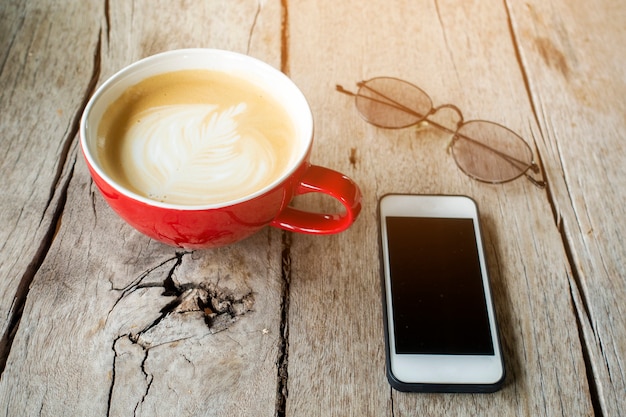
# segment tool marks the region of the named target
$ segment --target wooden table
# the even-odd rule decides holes
[[[4,0],[0,6],[0,175],[0,414],[6,416],[537,416],[626,416],[626,139],[626,3],[615,0],[496,1],[424,0],[319,1],[283,0],[160,1]],[[153,53],[184,47],[210,47],[244,52],[264,60],[288,74],[308,97],[315,117],[316,140],[311,161],[347,173],[362,187],[365,208],[349,231],[328,237],[297,235],[269,228],[238,244],[220,249],[191,252],[166,246],[139,234],[116,216],[94,188],[78,147],[77,129],[81,112],[94,88],[123,66]],[[388,192],[467,194],[478,201],[482,214],[488,260],[508,373],[504,390],[488,395],[401,394],[390,389],[385,377],[376,211],[377,198]],[[491,119],[520,133],[529,142],[549,187],[542,191],[523,179],[501,185],[482,184],[462,174],[446,151],[449,135],[428,127],[384,131],[361,121],[351,99],[334,91],[337,83],[351,88],[358,81],[380,75],[395,76],[423,87],[437,104],[455,103],[469,119]],[[316,196],[298,199],[295,205],[314,210],[335,208],[333,200]]]

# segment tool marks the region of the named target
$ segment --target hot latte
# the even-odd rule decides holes
[[[265,187],[281,176],[290,166],[296,148],[295,130],[292,120],[281,104],[261,88],[243,79],[222,72],[205,70],[182,70],[150,77],[129,88],[107,108],[98,127],[98,157],[104,170],[115,181],[132,191],[156,201],[184,205],[206,205],[228,202],[251,194]]]

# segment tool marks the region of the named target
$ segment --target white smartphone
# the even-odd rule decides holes
[[[505,371],[488,277],[477,206],[469,197],[461,196],[388,194],[380,199],[379,206],[381,246],[381,258],[385,323],[387,376],[392,387],[401,391],[442,392],[494,392],[503,385]]]

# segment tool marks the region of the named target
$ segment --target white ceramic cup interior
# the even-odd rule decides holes
[[[313,138],[313,120],[310,108],[303,94],[293,82],[283,73],[266,63],[255,58],[230,51],[198,48],[174,50],[151,56],[136,62],[122,69],[100,86],[87,104],[80,125],[81,144],[89,165],[106,181],[122,194],[150,205],[185,210],[192,210],[222,207],[234,204],[254,198],[270,190],[287,178],[299,167],[308,154]],[[130,87],[149,77],[164,73],[189,69],[202,69],[226,72],[231,75],[240,77],[254,84],[268,92],[283,106],[292,119],[296,132],[295,136],[296,146],[286,170],[269,185],[251,194],[236,200],[207,205],[192,206],[159,202],[140,195],[116,183],[103,169],[98,159],[97,142],[98,126],[103,115],[111,103]]]

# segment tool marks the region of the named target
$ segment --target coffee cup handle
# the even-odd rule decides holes
[[[344,231],[354,222],[361,209],[361,194],[357,185],[349,177],[330,169],[312,164],[305,173],[295,194],[300,195],[315,192],[324,193],[340,201],[346,209],[345,213],[326,214],[322,213],[315,213],[304,211],[290,207],[285,208],[270,224],[276,227],[295,232],[311,234],[332,234]]]

